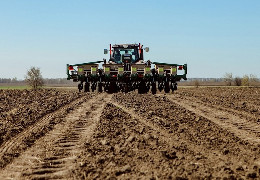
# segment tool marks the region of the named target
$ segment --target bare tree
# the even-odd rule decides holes
[[[231,86],[232,85],[233,77],[232,73],[227,73],[224,75],[224,79],[225,81],[227,86]]]
[[[242,85],[245,86],[249,86],[250,84],[250,79],[248,75],[244,75],[242,81]]]
[[[241,86],[242,84],[242,78],[238,77],[235,77],[234,80],[235,85],[237,86]]]
[[[199,80],[196,79],[194,82],[194,85],[197,89],[200,85],[200,84]]]
[[[34,89],[36,89],[43,86],[44,84],[42,76],[40,70],[41,69],[36,67],[32,67],[27,71],[27,75],[25,76],[25,80],[29,86],[30,86]]]

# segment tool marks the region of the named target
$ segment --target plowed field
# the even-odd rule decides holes
[[[30,90],[0,90],[0,179],[260,179],[260,88],[181,88],[177,91],[169,94],[140,94],[136,92],[111,94],[103,93],[79,93],[71,91],[43,90],[34,91]]]

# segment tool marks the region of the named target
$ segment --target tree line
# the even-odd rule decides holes
[[[0,83],[22,83],[25,81],[21,80],[17,80],[17,78],[0,78]]]
[[[45,84],[71,84],[72,81],[69,81],[65,78],[43,78],[44,85]],[[7,83],[13,84],[17,83],[22,84],[26,84],[26,81],[24,80],[19,80],[16,78],[0,78],[0,85],[1,83],[4,84],[9,84]]]
[[[16,78],[0,78],[0,85],[1,83],[6,84],[26,84],[33,88],[34,89],[41,87],[46,84],[46,85],[50,85],[55,84],[55,85],[66,84],[71,84],[72,82],[67,80],[66,78],[43,78],[41,74],[40,68],[36,67],[31,67],[27,72],[24,80],[19,80]]]
[[[231,85],[238,86],[258,86],[260,81],[259,80],[256,75],[252,74],[247,75],[246,73],[243,77],[239,77],[239,76],[234,77],[232,73],[226,73],[224,76],[224,81],[225,81],[227,86],[233,86]]]
[[[260,81],[257,77],[256,75],[251,74],[240,77],[238,76],[234,77],[232,73],[226,73],[223,78],[188,78],[187,82],[191,85],[193,85],[197,87],[203,85],[207,85],[209,82],[214,85],[222,85],[219,83],[225,83],[226,86],[258,86],[260,85]],[[64,85],[73,84],[73,82],[69,81],[65,78],[43,78],[41,74],[40,68],[35,67],[31,67],[27,72],[27,73],[24,80],[19,80],[16,78],[0,78],[0,84],[2,83],[9,84],[7,83],[18,84],[26,84],[33,88],[34,89],[41,87],[44,85]]]

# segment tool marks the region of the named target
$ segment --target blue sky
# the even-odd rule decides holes
[[[151,0],[133,0],[129,1],[115,0],[41,0],[0,0],[0,61],[1,65],[0,78],[14,78],[23,79],[28,69],[32,66],[40,67],[44,78],[66,78],[65,68],[66,64],[80,63],[108,58],[108,56],[103,54],[103,48],[109,48],[110,43],[141,43],[150,48],[150,52],[145,54],[145,59],[170,63],[187,63],[189,68],[188,77],[222,77],[226,72],[230,72],[237,76],[242,76],[246,74],[253,74],[260,78],[260,0],[163,0],[159,1]]]

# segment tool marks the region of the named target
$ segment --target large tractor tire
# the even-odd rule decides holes
[[[90,87],[89,82],[85,82],[84,87],[84,92],[90,92],[90,88],[88,87]]]
[[[165,93],[169,93],[170,91],[170,87],[169,82],[165,82],[164,89]]]
[[[100,82],[98,84],[98,92],[101,93],[102,93],[103,90],[102,89],[103,84]]]
[[[117,91],[117,87],[116,82],[110,82],[108,89],[108,93],[116,93]]]
[[[152,94],[156,94],[156,83],[154,82],[153,81],[151,90]]]
[[[143,94],[146,93],[147,88],[145,82],[143,81],[142,80],[139,84],[138,88],[138,92],[139,94]]]

